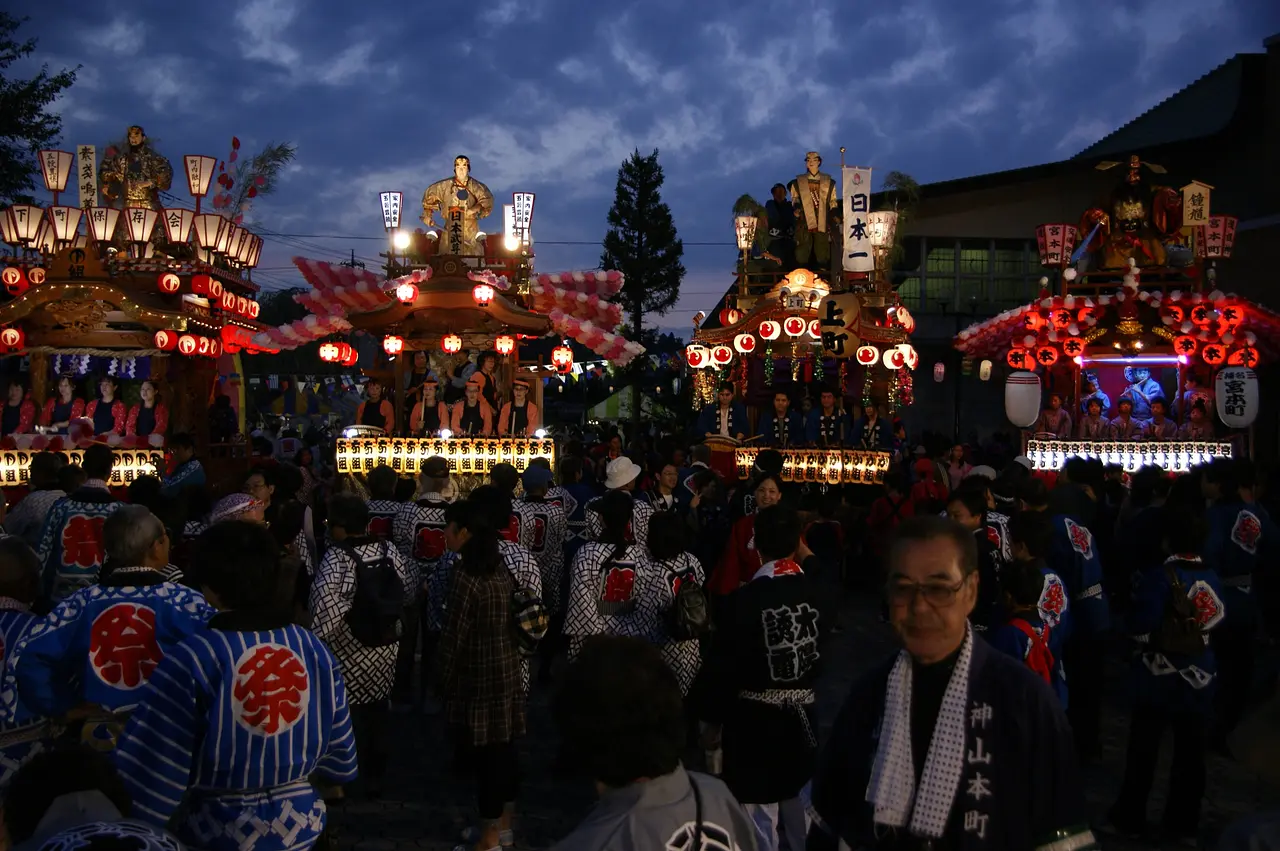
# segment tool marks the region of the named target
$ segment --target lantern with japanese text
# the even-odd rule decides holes
[[[1019,370],[1014,372],[1006,379],[1005,396],[1005,404],[1006,416],[1015,427],[1027,428],[1034,424],[1040,416],[1041,384],[1039,376],[1032,372]]]
[[[699,344],[691,344],[686,347],[686,362],[690,368],[700,369],[710,366],[710,353],[707,348]]]
[[[17,296],[22,295],[29,287],[27,277],[23,270],[19,267],[15,266],[6,266],[0,274],[0,279],[2,279],[5,289],[10,295]]]
[[[1205,363],[1211,366],[1218,366],[1224,363],[1226,359],[1226,347],[1219,343],[1210,343],[1203,346],[1201,350],[1201,356]]]
[[[1173,351],[1176,355],[1189,357],[1195,354],[1199,346],[1197,339],[1193,336],[1189,335],[1181,335],[1174,338],[1172,345]]]
[[[1231,216],[1211,216],[1203,227],[1196,227],[1196,253],[1200,258],[1215,259],[1227,259],[1231,257],[1238,223],[1238,218]]]
[[[1066,330],[1074,321],[1074,315],[1073,311],[1060,307],[1050,309],[1050,315],[1049,322],[1055,330]]]
[[[979,365],[978,375],[980,380],[984,382],[990,380],[993,367],[992,361],[984,359]]]
[[[449,354],[456,354],[462,349],[462,340],[457,334],[448,334],[441,338],[440,344],[443,351]]]
[[[799,316],[787,316],[783,321],[783,328],[787,335],[792,338],[797,338],[804,334],[807,328],[807,323],[805,319]]]
[[[562,344],[553,349],[551,353],[551,360],[558,373],[562,375],[569,373],[573,365],[573,353],[570,347]]]
[[[515,349],[515,338],[509,335],[498,335],[495,339],[494,345],[495,351],[502,355],[510,355]]]
[[[473,297],[477,305],[483,308],[489,306],[493,299],[495,294],[494,288],[490,285],[481,283],[476,285],[473,289]]]
[[[741,354],[750,354],[754,352],[756,348],[756,342],[755,338],[752,334],[745,333],[736,335],[734,341],[734,348]]]
[[[198,347],[197,339],[194,335],[184,334],[179,337],[177,348],[180,354],[187,356],[195,355]]]
[[[388,335],[384,337],[382,344],[384,351],[389,357],[394,357],[400,354],[404,348],[404,342],[403,338],[395,335]]]
[[[1201,303],[1193,305],[1190,311],[1189,318],[1194,324],[1203,328],[1209,325],[1218,318],[1217,312],[1210,303]]]
[[[1057,362],[1059,355],[1058,349],[1054,346],[1050,345],[1045,345],[1037,348],[1035,354],[1035,359],[1037,364],[1047,368],[1052,366]]]
[[[1023,317],[1024,327],[1029,331],[1035,333],[1045,326],[1046,321],[1039,311],[1033,309],[1025,313]]]
[[[1218,371],[1214,381],[1215,399],[1218,416],[1226,427],[1237,429],[1246,428],[1253,424],[1258,412],[1260,400],[1257,376],[1253,369],[1242,366],[1228,366]]]
[[[726,307],[720,311],[719,318],[720,322],[723,327],[728,327],[737,324],[742,318],[742,313],[739,309],[732,307]]]
[[[860,346],[856,351],[855,356],[858,363],[864,366],[869,366],[873,365],[879,360],[880,356],[879,350],[875,347],[870,345]]]
[[[1227,361],[1227,366],[1242,366],[1252,368],[1258,365],[1259,359],[1259,354],[1258,349],[1252,346],[1246,345],[1232,350],[1229,355]]]
[[[319,348],[319,356],[321,360],[327,363],[335,363],[339,361],[341,353],[338,344],[334,342],[324,342]]]
[[[162,351],[171,351],[177,348],[179,340],[179,335],[170,330],[159,330],[154,335],[154,344],[156,348]]]
[[[395,290],[396,298],[403,304],[411,304],[417,299],[419,292],[418,288],[415,284],[406,282],[398,285]]]
[[[726,366],[733,360],[733,351],[728,345],[717,345],[711,349],[711,359],[714,365],[719,366]]]
[[[1041,264],[1047,267],[1067,267],[1070,263],[1071,255],[1075,245],[1077,229],[1074,225],[1063,223],[1053,223],[1036,226],[1037,247]]]
[[[765,320],[760,323],[758,330],[759,335],[763,340],[770,341],[774,341],[778,339],[781,333],[781,327],[779,323],[771,320]]]
[[[1016,370],[1024,370],[1034,365],[1030,350],[1024,347],[1013,347],[1008,352],[1006,358],[1007,364],[1012,368]]]
[[[23,349],[25,342],[25,334],[20,328],[14,327],[6,327],[0,330],[0,347],[7,353],[15,353]]]
[[[219,300],[222,311],[229,313],[235,312],[236,306],[236,297],[234,293],[228,290],[224,290]]]
[[[1224,331],[1228,333],[1234,333],[1245,318],[1245,311],[1244,307],[1236,303],[1227,302],[1223,304],[1219,310],[1219,315]]]
[[[179,291],[181,283],[179,276],[171,272],[160,273],[157,279],[157,287],[160,292],[171,295],[175,294]]]
[[[1079,357],[1083,355],[1087,344],[1083,338],[1073,336],[1065,339],[1062,344],[1062,350],[1063,354],[1071,358]]]

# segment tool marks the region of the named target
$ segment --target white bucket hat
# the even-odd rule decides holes
[[[605,485],[608,490],[616,490],[635,480],[643,470],[628,457],[622,456],[609,462],[606,469],[606,480]]]

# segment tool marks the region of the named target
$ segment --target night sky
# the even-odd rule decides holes
[[[664,193],[686,246],[682,303],[659,324],[684,330],[696,309],[709,309],[731,280],[734,258],[731,204],[745,191],[763,202],[771,185],[802,172],[804,151],[816,148],[836,174],[842,144],[849,163],[889,170],[904,170],[923,183],[1068,158],[1239,52],[1261,52],[1263,38],[1280,30],[1280,5],[1269,0],[938,0],[877,4],[844,0],[793,0],[789,2],[529,0],[424,3],[320,0],[240,0],[228,3],[122,2],[61,4],[18,0],[14,13],[31,17],[18,34],[41,39],[34,60],[58,67],[83,64],[78,82],[56,106],[64,118],[63,148],[118,140],[129,123],[140,123],[180,172],[174,191],[189,201],[180,173],[184,153],[226,156],[234,133],[250,154],[269,141],[296,142],[298,158],[274,195],[258,201],[247,220],[268,237],[257,281],[269,288],[302,283],[288,262],[296,254],[338,261],[354,252],[372,265],[385,246],[377,192],[397,188],[406,194],[405,222],[416,225],[422,189],[449,174],[454,154],[465,153],[500,205],[516,190],[537,192],[533,226],[539,271],[596,267],[618,165],[634,149],[660,149],[667,180]],[[481,227],[501,232],[500,214]]]

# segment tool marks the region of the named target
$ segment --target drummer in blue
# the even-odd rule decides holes
[[[805,440],[805,428],[800,412],[790,410],[790,397],[784,390],[778,389],[773,394],[773,408],[761,415],[756,433],[762,440],[762,445],[778,448],[790,448],[802,445]]]
[[[749,425],[745,408],[742,403],[735,400],[735,389],[733,383],[725,382],[719,385],[716,402],[705,406],[701,412],[697,424],[697,435],[700,439],[712,437],[730,438],[739,441],[744,440]]]

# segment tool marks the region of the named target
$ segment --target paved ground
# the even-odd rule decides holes
[[[392,719],[394,752],[386,792],[379,801],[349,800],[335,818],[338,847],[358,851],[399,851],[403,849],[452,850],[464,813],[470,814],[471,793],[450,778],[450,753],[439,718],[399,714]],[[535,688],[529,719],[530,732],[521,746],[522,767],[525,773],[516,828],[518,848],[543,849],[568,833],[592,805],[593,795],[587,782],[555,774],[556,737],[549,718],[549,690]],[[893,640],[876,616],[876,607],[868,598],[849,602],[843,617],[847,630],[833,638],[828,654],[829,666],[819,689],[818,714],[826,732],[854,678],[890,654]],[[1210,843],[1224,824],[1237,816],[1257,811],[1268,802],[1267,793],[1254,776],[1226,758],[1210,756],[1207,800],[1203,818],[1205,840]],[[1116,793],[1122,777],[1127,726],[1124,708],[1114,699],[1106,708],[1103,725],[1104,753],[1099,763],[1086,767],[1087,796],[1095,817],[1100,819]],[[1168,754],[1161,765],[1151,806],[1152,817],[1159,815]],[[1117,661],[1110,666],[1109,695],[1120,695],[1122,665]],[[1103,848],[1112,851],[1152,847],[1103,838]]]

